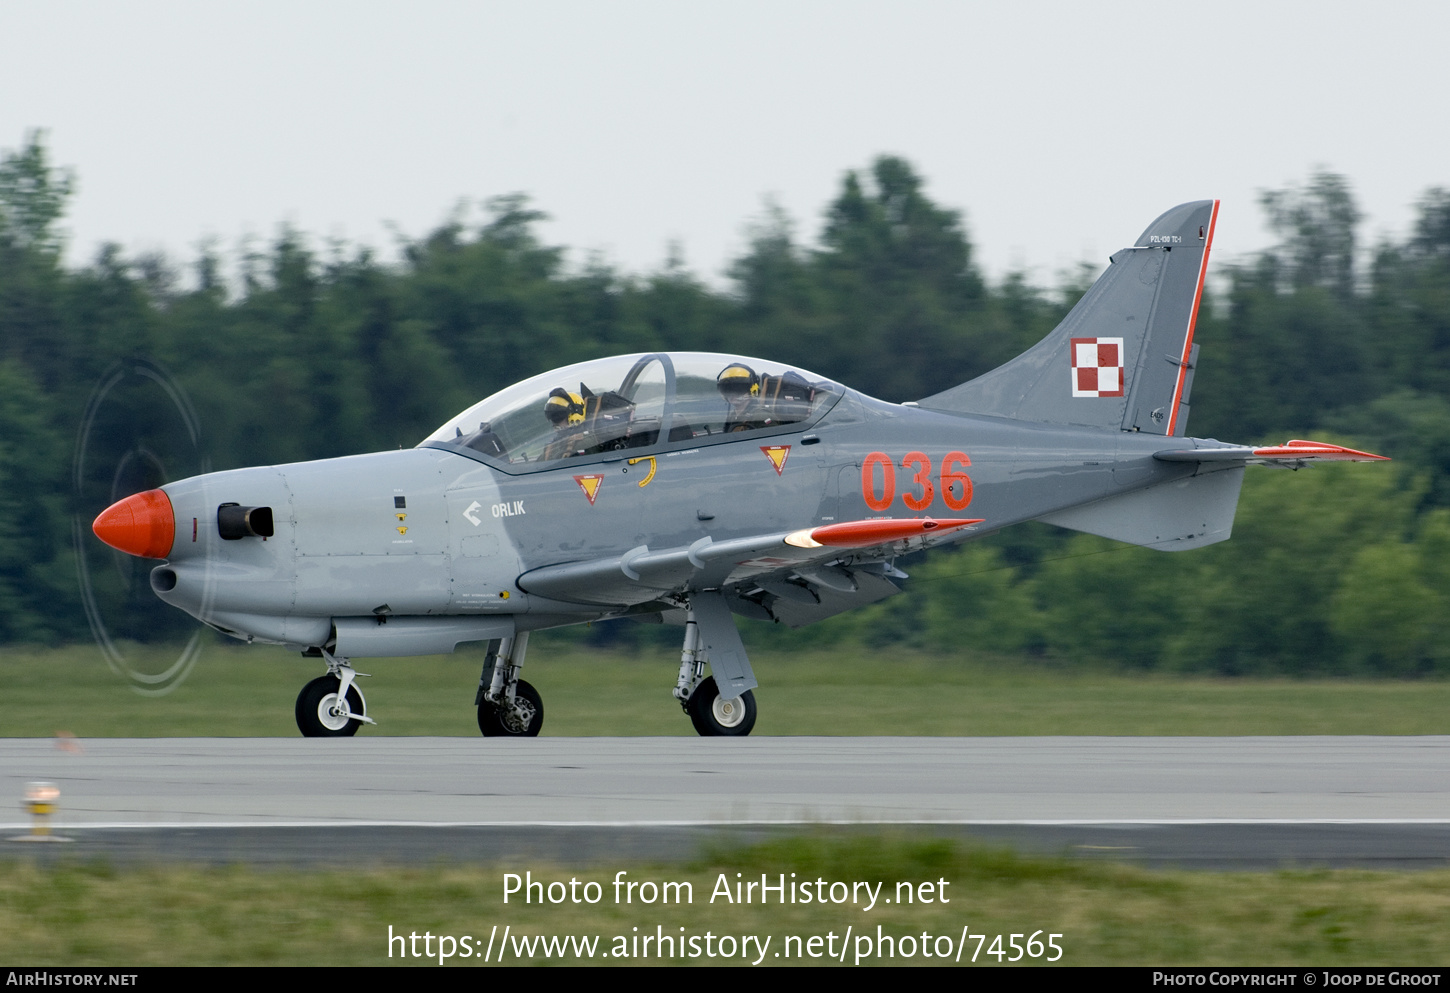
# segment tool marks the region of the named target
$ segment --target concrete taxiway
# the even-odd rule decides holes
[[[0,835],[25,832],[19,802],[28,781],[54,781],[62,792],[55,830],[77,841],[45,848],[125,857],[317,862],[359,856],[381,859],[491,859],[517,854],[558,858],[672,856],[697,851],[702,843],[747,841],[811,825],[848,830],[890,825],[1080,855],[1219,867],[1293,863],[1450,866],[1450,736],[1427,737],[1093,738],[591,738],[93,739],[68,752],[51,740],[0,739],[0,802],[9,807]]]

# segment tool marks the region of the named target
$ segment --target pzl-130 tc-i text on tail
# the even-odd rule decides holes
[[[626,615],[681,624],[684,644],[674,695],[701,735],[746,735],[754,727],[756,681],[732,614],[804,625],[900,592],[895,557],[1033,519],[1171,552],[1228,539],[1245,465],[1374,460],[1377,456],[1304,440],[1260,449],[1184,437],[1198,349],[1193,336],[1219,204],[1203,200],[1173,208],[1122,251],[1057,329],[1022,356],[970,382],[911,404],[885,403],[803,370],[756,358],[706,353],[650,353],[587,361],[525,380],[465,410],[411,450],[206,474],[129,496],[102,513],[93,526],[101,540],[130,554],[164,560],[150,575],[159,598],[236,638],[294,646],[328,666],[297,698],[296,717],[304,736],[351,735],[369,717],[350,658],[451,653],[463,641],[489,643],[475,701],[484,735],[537,735],[544,715],[539,694],[520,676],[530,631]]]

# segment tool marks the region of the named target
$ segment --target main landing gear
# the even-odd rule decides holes
[[[727,605],[720,599],[718,604],[707,600],[707,594],[695,594],[687,616],[680,668],[674,694],[700,736],[748,736],[756,723],[756,705],[752,689],[746,688],[729,697],[723,697],[715,675],[704,677],[708,651],[715,650],[710,666],[734,688],[756,685]],[[701,622],[707,625],[707,637],[701,635]]]
[[[697,733],[701,736],[748,736],[756,723],[756,705],[752,690],[747,690],[735,699],[726,700],[721,697],[713,675],[701,682],[684,706]]]
[[[348,659],[335,657],[323,649],[322,654],[328,665],[328,674],[315,679],[304,686],[296,701],[295,715],[300,732],[306,737],[338,737],[355,735],[362,723],[375,724],[366,714],[365,700],[354,682],[359,674],[352,668]]]
[[[534,737],[538,735],[543,722],[543,708],[540,696],[532,685],[518,677],[525,658],[529,634],[526,630],[511,637],[490,641],[476,696],[479,728],[484,736]]]

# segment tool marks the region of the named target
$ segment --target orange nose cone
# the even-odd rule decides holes
[[[139,557],[161,559],[169,554],[175,538],[175,523],[173,509],[168,496],[160,488],[134,494],[114,504],[103,512],[93,523],[93,532],[104,542],[114,548]]]

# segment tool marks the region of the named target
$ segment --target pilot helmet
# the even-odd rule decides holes
[[[722,370],[717,379],[717,388],[726,399],[734,402],[745,398],[758,396],[760,388],[759,377],[751,368],[741,363],[732,363]]]
[[[584,409],[583,398],[579,395],[557,387],[550,393],[545,405],[545,416],[557,427],[581,424],[584,420]]]

